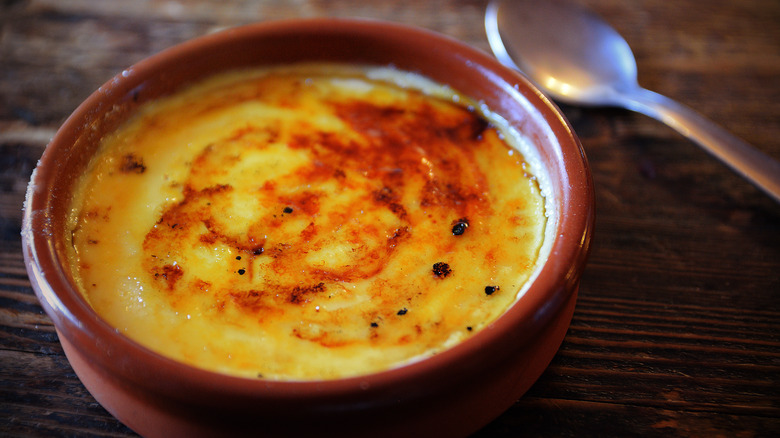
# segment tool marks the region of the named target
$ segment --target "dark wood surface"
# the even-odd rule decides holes
[[[595,180],[597,200],[596,237],[571,327],[557,356],[533,388],[508,411],[478,433],[478,437],[550,436],[780,436],[780,206],[669,128],[643,116],[618,109],[561,107],[583,142]],[[306,16],[357,16],[399,21],[441,32],[488,51],[482,23],[485,0],[417,1],[310,0],[269,2],[212,0],[148,1],[61,0],[0,0],[0,436],[133,436],[132,432],[107,413],[81,385],[64,357],[53,328],[33,294],[23,265],[19,233],[23,198],[29,176],[50,137],[77,105],[106,80],[132,63],[179,42],[229,26],[256,21]],[[680,0],[580,0],[610,21],[629,41],[638,59],[641,84],[694,108],[776,159],[780,159],[780,3],[776,0]]]

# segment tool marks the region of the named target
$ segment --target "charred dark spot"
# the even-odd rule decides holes
[[[124,156],[121,161],[119,170],[123,173],[130,173],[141,174],[145,172],[146,168],[141,158],[131,153]]]
[[[397,315],[402,316],[400,315],[405,315],[408,311],[408,309],[407,308],[403,308],[397,312]]]
[[[458,236],[464,234],[469,226],[469,220],[465,217],[457,220],[453,223],[452,230],[452,234]]]
[[[244,269],[240,269],[236,272],[240,275],[244,275],[246,272],[246,270]]]
[[[289,214],[293,212],[293,209],[290,207],[288,206],[284,208],[283,211],[285,214]]]
[[[452,271],[450,267],[447,263],[442,262],[438,262],[433,265],[433,274],[437,277],[444,278],[450,275]]]
[[[375,328],[379,326],[377,322],[371,322],[371,327]]]
[[[485,294],[490,295],[491,295],[501,289],[500,288],[499,286],[486,286],[484,290],[485,290]]]

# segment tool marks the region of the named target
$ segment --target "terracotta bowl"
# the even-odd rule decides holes
[[[49,144],[34,173],[27,194],[23,231],[24,254],[30,279],[41,304],[54,323],[66,355],[83,384],[107,410],[139,434],[150,436],[250,435],[399,436],[465,436],[481,428],[514,404],[542,373],[558,349],[570,323],[592,234],[594,199],[591,176],[579,142],[559,110],[524,78],[500,65],[493,57],[446,37],[401,25],[370,21],[321,19],[264,23],[224,31],[181,44],[130,67],[98,89],[72,114]],[[168,94],[186,84],[221,71],[244,67],[300,61],[332,61],[388,65],[423,74],[479,100],[532,139],[550,176],[554,230],[550,255],[527,293],[496,322],[450,350],[411,365],[362,377],[316,382],[283,382],[233,377],[200,370],[156,354],[119,333],[96,314],[80,295],[65,264],[69,235],[64,225],[72,188],[102,139],[143,103]]]

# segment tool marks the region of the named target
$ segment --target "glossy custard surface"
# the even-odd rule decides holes
[[[72,270],[83,293],[95,310],[118,330],[157,352],[198,367],[239,376],[289,380],[318,380],[360,375],[390,368],[442,351],[488,326],[512,304],[537,265],[545,233],[545,202],[522,154],[508,144],[498,129],[457,93],[410,74],[387,69],[311,65],[234,73],[219,76],[149,105],[115,133],[107,137],[80,183],[72,207]]]

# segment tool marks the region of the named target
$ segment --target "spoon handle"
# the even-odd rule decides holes
[[[661,121],[696,143],[726,164],[739,174],[779,202],[780,202],[780,163],[752,146],[734,136],[689,108],[662,95],[640,87],[619,97],[620,104],[628,109],[641,113]]]

